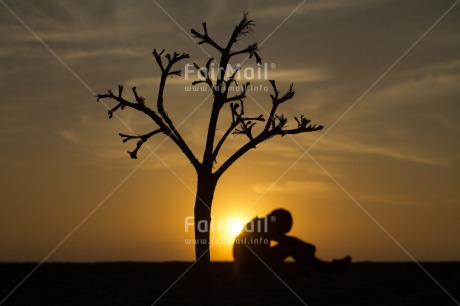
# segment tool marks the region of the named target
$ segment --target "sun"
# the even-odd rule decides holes
[[[240,215],[232,214],[230,215],[223,215],[223,217],[213,219],[214,222],[212,223],[214,234],[217,239],[223,239],[224,243],[232,245],[237,236],[242,232],[245,226],[247,218]]]
[[[230,225],[229,230],[228,228],[229,232],[230,235],[235,237],[236,236],[241,232],[244,226],[244,224],[239,220],[234,220]]]

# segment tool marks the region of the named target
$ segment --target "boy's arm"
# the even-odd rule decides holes
[[[278,243],[283,242],[281,241],[285,240],[289,238],[289,236],[281,234],[279,235],[273,234],[271,234],[266,237],[270,240],[276,241]]]

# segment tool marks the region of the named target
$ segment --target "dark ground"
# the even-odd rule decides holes
[[[304,305],[295,295],[296,293],[307,305],[459,305],[414,263],[354,263],[344,271],[336,274],[322,274],[305,268],[299,269],[294,263],[286,263],[279,275],[283,282],[270,273],[265,275],[237,278],[233,269],[233,263],[223,262],[212,263],[213,269],[216,305]],[[148,305],[152,305],[191,264],[171,261],[170,263],[98,263],[90,264],[56,263],[44,264],[15,292],[1,305]],[[155,305],[200,305],[195,295],[197,285],[192,269],[165,294]],[[460,263],[424,263],[423,265],[455,299],[460,300]],[[37,265],[35,264],[0,264],[0,301]],[[284,281],[295,293],[290,291],[283,283]]]

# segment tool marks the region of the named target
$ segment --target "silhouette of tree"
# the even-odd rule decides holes
[[[238,50],[237,42],[252,32],[252,28],[255,24],[245,13],[241,21],[236,25],[226,46],[222,46],[217,43],[209,36],[206,23],[202,23],[203,33],[192,28],[191,32],[197,40],[199,45],[207,44],[213,47],[220,55],[218,74],[214,83],[210,76],[210,65],[215,59],[211,57],[203,68],[194,63],[195,68],[199,71],[203,78],[191,84],[206,83],[210,88],[214,97],[207,133],[203,158],[199,161],[177,129],[165,109],[163,96],[168,76],[181,76],[181,70],[174,67],[179,61],[191,57],[185,53],[166,53],[163,49],[160,53],[154,48],[153,55],[161,71],[161,76],[156,105],[154,109],[146,105],[144,98],[139,95],[135,87],[131,88],[136,101],[129,101],[123,97],[123,86],[119,85],[117,95],[110,90],[106,93],[97,95],[97,100],[108,98],[118,103],[108,113],[110,119],[115,111],[128,107],[143,113],[152,119],[158,128],[149,133],[142,135],[133,135],[119,134],[125,142],[134,139],[138,139],[135,149],[127,152],[135,159],[141,146],[154,135],[162,133],[171,139],[182,151],[196,170],[197,176],[197,189],[194,209],[195,223],[195,237],[197,241],[195,248],[197,270],[203,283],[202,288],[207,289],[209,282],[209,268],[210,260],[209,245],[211,213],[214,192],[219,179],[229,167],[248,151],[254,148],[259,144],[275,136],[283,136],[287,134],[297,134],[321,130],[323,126],[310,123],[303,115],[299,118],[295,117],[298,126],[289,130],[286,124],[288,120],[284,115],[277,113],[278,107],[293,98],[295,94],[292,83],[285,94],[280,93],[274,80],[269,81],[274,92],[270,95],[272,104],[269,117],[265,120],[264,116],[246,117],[244,103],[249,83],[244,84],[241,93],[234,96],[229,96],[229,87],[237,84],[235,79],[238,69],[228,76],[227,67],[232,57],[246,53],[250,58],[254,57],[257,64],[261,64],[257,43],[253,43],[244,48]],[[215,170],[214,169],[217,157],[221,148],[231,133],[238,135],[245,135],[249,140],[236,151]],[[231,108],[232,122],[221,138],[216,142],[216,127],[221,109],[227,105]],[[266,122],[260,132],[256,133],[252,130],[256,123]],[[197,225],[200,221],[201,227],[208,230],[200,231]]]

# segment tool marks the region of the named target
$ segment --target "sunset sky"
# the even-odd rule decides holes
[[[373,0],[275,1],[46,1],[0,0],[0,136],[0,261],[143,261],[194,260],[194,247],[184,242],[194,234],[185,232],[186,217],[193,215],[196,176],[193,168],[175,145],[163,135],[155,135],[147,144],[153,152],[143,146],[137,160],[130,159],[126,151],[134,149],[135,142],[123,143],[117,133],[149,132],[157,128],[148,118],[129,109],[117,112],[119,118],[108,119],[106,106],[96,102],[95,95],[124,84],[126,97],[131,99],[129,87],[136,86],[148,105],[154,106],[160,71],[151,53],[154,48],[189,53],[192,59],[181,62],[178,68],[194,61],[203,66],[209,55],[218,56],[211,47],[203,45],[204,51],[189,37],[191,27],[202,31],[201,24],[206,20],[209,34],[223,45],[245,10],[256,23],[253,35],[240,42],[241,47],[258,40],[262,61],[268,65],[268,79],[275,79],[282,93],[293,81],[296,97],[281,107],[292,128],[296,126],[293,117],[302,114],[325,127],[324,131],[273,139],[252,150],[225,173],[218,185],[213,206],[214,219],[247,221],[281,207],[289,210],[295,218],[291,234],[317,245],[318,256],[327,259],[349,255],[359,261],[431,261],[460,260],[460,141],[460,4],[452,8],[454,0],[410,1]],[[201,158],[212,99],[206,92],[185,91],[195,78],[176,77],[167,80],[165,107],[194,152]],[[245,102],[248,113],[257,116],[271,110],[270,92],[250,92]],[[233,260],[229,241],[211,246],[211,260]],[[219,164],[247,140],[241,136],[231,136],[218,160]],[[220,117],[218,134],[222,135],[231,120],[227,109]],[[213,238],[231,240],[232,233],[215,231]],[[252,80],[253,85],[269,86],[268,80]],[[255,67],[255,59],[249,59],[242,67]]]

